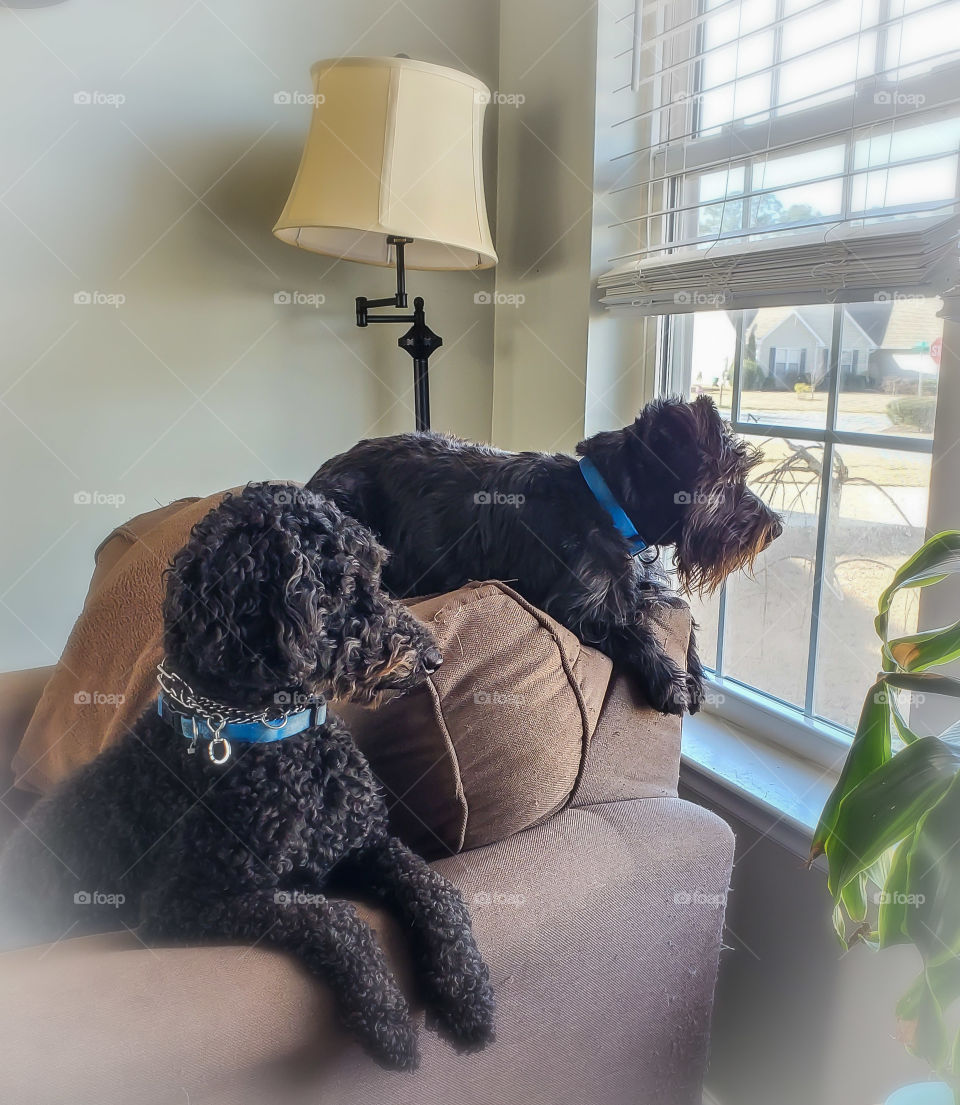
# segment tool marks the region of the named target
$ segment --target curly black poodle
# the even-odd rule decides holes
[[[659,549],[672,546],[679,579],[690,590],[714,589],[733,571],[749,565],[782,531],[781,519],[748,486],[748,476],[759,455],[731,432],[708,396],[690,402],[674,398],[650,402],[633,423],[623,429],[598,433],[576,446],[580,459],[562,454],[513,453],[435,433],[408,434],[364,441],[322,465],[307,484],[368,525],[392,552],[384,581],[395,596],[451,591],[471,580],[500,579],[634,675],[651,706],[664,713],[696,712],[703,699],[702,669],[692,632],[685,671],[670,658],[659,641],[658,624],[666,608],[683,604],[669,586]]]
[[[418,980],[442,1030],[460,1049],[478,1048],[493,1039],[493,999],[486,966],[473,938],[468,911],[458,891],[389,832],[383,793],[343,723],[326,712],[326,697],[366,702],[414,687],[442,662],[429,630],[380,589],[381,570],[387,555],[368,530],[319,495],[288,485],[250,484],[198,522],[168,573],[160,707],[148,709],[131,732],[37,805],[0,860],[0,892],[24,942],[32,943],[87,928],[139,923],[144,941],[227,939],[271,944],[291,952],[332,987],[344,1022],[383,1065],[411,1069],[418,1063],[417,1033],[408,1008],[374,935],[345,899],[324,896],[327,890],[368,895],[398,912],[410,936]]]

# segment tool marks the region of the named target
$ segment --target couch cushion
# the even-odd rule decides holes
[[[533,825],[559,810],[571,796],[602,706],[612,667],[608,657],[581,644],[577,637],[499,581],[472,584],[450,594],[411,604],[411,609],[433,628],[445,660],[424,688],[372,711],[342,703],[338,708],[388,791],[394,823],[400,835],[425,855],[440,856],[494,842]]]
[[[444,855],[499,840],[539,822],[566,804],[577,782],[610,678],[611,664],[606,656],[582,645],[574,635],[499,582],[475,583],[451,594],[410,602],[415,613],[435,629],[446,663],[416,692],[372,710],[336,703],[385,786],[399,835],[428,856]],[[155,666],[161,655],[163,570],[188,537],[191,527],[222,498],[220,494],[199,500],[183,500],[122,525],[98,550],[98,564],[85,605],[13,759],[19,786],[43,793],[121,737],[156,697]]]

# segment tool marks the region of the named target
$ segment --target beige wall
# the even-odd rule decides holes
[[[294,174],[310,108],[274,103],[275,92],[309,92],[309,65],[321,55],[400,53],[465,69],[497,87],[499,4],[494,0],[358,0],[349,4],[300,0],[143,0],[125,5],[98,0],[69,0],[49,7],[0,8],[0,73],[5,105],[0,124],[0,255],[4,349],[0,370],[0,447],[4,474],[0,670],[55,661],[82,600],[97,542],[122,519],[182,495],[204,493],[260,477],[307,478],[320,462],[365,435],[398,432],[412,427],[411,363],[395,345],[400,328],[355,329],[352,297],[390,293],[390,275],[381,270],[299,253],[269,233]],[[411,274],[408,288],[427,297],[428,319],[446,343],[433,360],[433,424],[484,440],[491,435],[493,307],[474,304],[474,293],[493,290],[493,274]],[[276,305],[273,294],[286,289],[325,295],[322,307]],[[84,491],[124,497],[121,505],[75,505],[74,495]],[[126,296],[122,306],[73,303],[81,291]],[[495,153],[495,112],[490,112],[489,147]],[[76,104],[77,93],[112,101]]]
[[[599,305],[594,283],[623,243],[607,226],[615,216],[605,193],[620,182],[622,168],[609,160],[616,150],[609,125],[617,109],[608,94],[629,79],[630,22],[622,18],[629,5],[592,4],[583,0],[525,0],[501,5],[500,90],[507,99],[499,108],[498,210],[498,265],[493,440],[504,448],[571,451],[586,434],[626,425],[655,390],[654,328],[623,314],[612,316]],[[598,43],[601,57],[619,55],[616,63],[597,71]],[[521,107],[510,107],[509,96],[523,96]]]
[[[714,1015],[707,1086],[717,1105],[879,1105],[897,1087],[928,1077],[924,1063],[909,1056],[895,1038],[895,1003],[919,969],[919,955],[913,947],[892,948],[876,955],[861,945],[845,953],[833,933],[825,873],[805,870],[801,857],[718,808],[735,832],[737,849]],[[708,806],[694,791],[685,796]]]
[[[570,450],[583,435],[586,379],[587,328],[591,297],[590,257],[593,210],[593,136],[595,95],[596,7],[582,0],[528,0],[501,4],[500,91],[505,96],[524,96],[521,107],[500,104],[499,119],[497,291],[502,303],[497,309],[492,440],[504,448]],[[503,298],[520,294],[525,300],[514,307]]]

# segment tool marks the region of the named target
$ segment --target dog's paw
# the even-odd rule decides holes
[[[642,688],[650,706],[660,713],[677,716],[681,716],[690,708],[690,696],[687,673],[671,661],[665,658],[655,671],[646,670],[639,673],[642,683]]]
[[[399,1015],[394,1012],[378,1018],[364,1026],[360,1031],[380,1065],[388,1069],[403,1070],[416,1070],[420,1064],[419,1041],[416,1026],[407,1014]]]
[[[487,981],[478,979],[476,988],[458,999],[437,1003],[430,1020],[453,1044],[460,1052],[470,1052],[480,1050],[495,1040],[494,1014],[495,1004],[492,989]]]
[[[699,711],[703,703],[705,695],[705,689],[702,679],[687,673],[686,680],[686,686],[688,702],[688,710],[690,714],[694,714]]]
[[[458,1048],[465,1051],[472,1051],[481,1049],[494,1041],[495,1037],[494,1017],[495,1013],[495,1005],[492,988],[485,982],[473,992],[446,1018],[446,1027]]]

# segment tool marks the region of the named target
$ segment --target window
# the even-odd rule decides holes
[[[784,516],[784,534],[760,557],[753,577],[732,576],[723,591],[695,607],[703,658],[718,676],[762,691],[815,719],[854,728],[865,688],[874,679],[878,660],[873,622],[878,597],[897,567],[924,541],[939,377],[938,344],[943,336],[938,299],[896,298],[859,304],[802,306],[667,316],[662,323],[663,392],[687,395],[710,394],[737,431],[758,448],[761,458],[751,477],[751,488]],[[916,632],[918,609],[915,598],[897,609],[896,633]],[[819,367],[808,382],[790,379],[806,362]],[[802,332],[810,333],[806,348],[790,344]],[[898,351],[906,345],[915,351],[906,357]]]
[[[606,224],[600,237],[610,267],[597,280],[607,309],[640,319],[646,349],[656,348],[657,386],[663,393],[708,394],[761,455],[750,481],[755,491],[784,515],[785,533],[759,559],[754,579],[740,573],[696,611],[704,660],[738,708],[774,709],[812,739],[818,731],[836,736],[853,727],[879,661],[873,623],[877,597],[895,570],[924,540],[932,489],[948,483],[947,466],[933,463],[948,445],[934,434],[937,416],[960,417],[957,352],[944,342],[940,295],[957,283],[956,252],[960,229],[960,0],[639,0],[613,24],[631,39],[615,57],[629,59],[630,70],[601,68],[600,119],[607,126],[597,147],[610,156],[597,174]],[[895,610],[898,633],[915,632],[920,614],[914,597]]]

